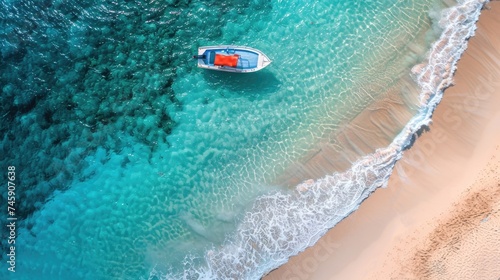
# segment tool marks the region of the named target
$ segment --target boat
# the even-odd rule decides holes
[[[206,46],[198,48],[198,54],[193,56],[193,58],[197,59],[198,67],[201,68],[219,71],[242,73],[256,72],[268,66],[272,62],[262,51],[252,48],[243,46],[223,45],[217,46]]]

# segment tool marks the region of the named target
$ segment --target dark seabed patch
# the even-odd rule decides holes
[[[183,105],[176,97],[171,85],[178,76],[177,71],[180,66],[188,73],[194,68],[185,61],[197,47],[192,44],[200,39],[213,40],[221,35],[222,22],[201,34],[202,22],[191,19],[189,15],[193,8],[191,1],[146,2],[140,1],[116,1],[105,3],[98,1],[2,1],[0,15],[0,77],[2,121],[0,125],[2,166],[15,165],[19,173],[17,183],[23,186],[23,191],[18,193],[19,208],[17,214],[20,219],[24,219],[42,206],[55,190],[65,191],[73,180],[86,181],[92,174],[80,173],[88,164],[83,160],[99,148],[104,148],[108,152],[120,153],[124,146],[135,144],[124,141],[122,135],[132,136],[136,143],[141,143],[153,151],[158,143],[167,143],[167,137],[177,125],[171,116],[172,110],[182,110]],[[231,10],[236,9],[241,12],[251,6],[249,1],[226,1],[222,3],[206,2],[204,11],[197,10],[196,14],[205,13],[219,17]],[[150,117],[152,124],[136,121]]]

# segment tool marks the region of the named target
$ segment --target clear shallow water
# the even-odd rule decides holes
[[[18,234],[18,279],[93,279],[135,279],[180,274],[190,278],[256,278],[302,249],[357,206],[376,187],[382,185],[390,172],[398,153],[383,152],[378,163],[368,160],[355,164],[352,172],[318,180],[318,192],[301,193],[274,185],[275,180],[286,167],[302,157],[341,122],[357,114],[380,93],[408,72],[409,67],[422,59],[423,53],[408,50],[431,28],[430,12],[438,6],[431,1],[379,1],[356,3],[287,1],[234,1],[217,4],[202,1],[162,3],[78,1],[56,2],[2,1],[1,64],[3,163],[17,167],[22,188],[18,195],[20,207],[17,214],[22,220]],[[264,51],[274,62],[267,70],[250,75],[236,75],[199,71],[190,59],[197,46],[220,43],[249,45]],[[365,171],[372,166],[381,166],[380,170]]]

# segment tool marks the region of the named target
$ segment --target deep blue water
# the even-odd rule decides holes
[[[362,111],[374,98],[409,72],[409,68],[425,56],[410,49],[412,44],[427,45],[428,41],[418,41],[433,35],[431,11],[442,7],[430,0],[396,1],[245,1],[50,1],[0,0],[0,19],[1,155],[2,168],[16,166],[17,273],[6,275],[11,279],[134,279],[171,276],[182,272],[188,278],[255,278],[298,251],[328,223],[308,226],[312,220],[324,221],[320,213],[299,211],[323,202],[321,197],[310,197],[299,204],[297,217],[285,223],[276,217],[286,217],[294,198],[295,190],[277,182],[284,171],[303,157],[348,119]],[[247,75],[201,71],[191,58],[199,46],[218,44],[246,45],[260,49],[274,61],[263,71]],[[333,187],[328,195],[338,192],[338,198],[328,211],[334,217],[351,211],[351,202],[359,202],[366,189],[338,190]],[[292,247],[277,258],[274,254],[295,234],[304,238],[290,243]],[[291,233],[285,230],[286,223],[302,224]],[[3,238],[2,249],[7,252],[7,243]],[[2,193],[2,208],[8,195]],[[246,235],[251,227],[257,235]],[[267,208],[270,216],[258,212]],[[6,221],[6,212],[2,211],[0,218]]]

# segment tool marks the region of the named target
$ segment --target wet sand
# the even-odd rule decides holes
[[[289,262],[268,275],[264,279],[494,279],[500,278],[500,63],[500,1],[492,1],[481,15],[475,37],[469,41],[469,46],[459,63],[454,86],[446,90],[443,100],[436,110],[429,131],[423,133],[413,146],[396,165],[387,188],[379,189],[364,202],[359,209],[332,229],[313,246],[297,256],[291,258]]]

